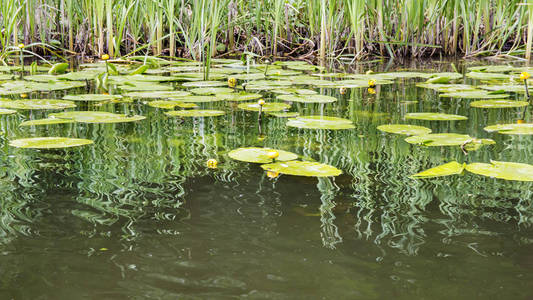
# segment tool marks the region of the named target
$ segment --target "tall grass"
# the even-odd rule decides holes
[[[224,54],[213,50],[225,48],[233,54],[250,50],[261,55],[331,58],[347,57],[362,59],[369,55],[396,57],[419,57],[427,55],[448,55],[481,56],[508,53],[529,59],[533,40],[532,0],[263,0],[217,0],[62,0],[0,0],[0,22],[3,26],[0,35],[1,52],[19,40],[27,43],[40,42],[59,46],[83,55],[101,55],[108,52],[112,57],[131,52],[150,43],[149,54],[158,55],[181,56],[197,59]]]

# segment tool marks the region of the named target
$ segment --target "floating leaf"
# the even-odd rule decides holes
[[[169,116],[186,117],[212,117],[221,116],[225,114],[225,112],[224,111],[212,110],[181,110],[177,111],[173,111],[164,113]]]
[[[131,92],[123,94],[123,96],[127,97],[138,98],[147,98],[154,99],[165,98],[178,97],[182,97],[191,95],[191,93],[190,92],[182,91],[149,91],[147,92]]]
[[[453,162],[447,163],[427,170],[416,174],[410,177],[420,179],[425,178],[430,178],[447,176],[452,175],[460,174],[464,171],[466,164],[460,164],[454,161]]]
[[[300,161],[296,161],[292,161],[282,162],[278,162],[274,163],[261,165],[264,170],[269,171],[275,172],[288,175],[300,176],[315,177],[324,177],[337,176],[342,174],[342,171],[332,166],[315,162]]]
[[[520,124],[505,124],[488,126],[483,129],[489,132],[497,132],[502,134],[521,135],[533,135],[533,124],[531,123],[524,123]]]
[[[500,65],[484,65],[486,66],[482,66],[468,67],[467,70],[473,72],[480,72],[499,73],[504,73],[509,72],[514,70],[514,67],[510,66]]]
[[[334,97],[325,95],[280,95],[276,98],[283,101],[299,102],[304,103],[328,103],[335,102],[338,100]]]
[[[268,112],[281,111],[289,109],[291,106],[287,104],[283,103],[273,102],[268,102],[263,105],[262,110],[264,112]],[[238,105],[238,108],[249,111],[259,111],[260,107],[261,106],[257,103],[242,103]]]
[[[121,95],[117,95],[97,94],[81,94],[77,95],[67,95],[62,98],[63,100],[80,101],[101,101],[114,100],[122,98],[122,96]]]
[[[525,101],[507,100],[481,100],[479,101],[475,101],[470,103],[471,108],[472,107],[479,108],[511,108],[524,107],[529,105],[529,103]]]
[[[226,82],[218,81],[196,81],[192,82],[189,82],[183,83],[183,86],[186,87],[218,87],[227,85],[227,83]]]
[[[533,181],[533,165],[519,163],[507,162],[491,161],[491,164],[483,163],[473,163],[466,166],[466,170],[472,173],[489,177],[507,180],[518,181]]]
[[[173,90],[173,87],[171,86],[166,85],[149,83],[137,82],[127,82],[123,85],[118,86],[119,89],[126,91],[169,91]]]
[[[381,125],[376,128],[379,130],[385,132],[412,136],[428,134],[432,132],[432,130],[426,127],[413,125],[401,124],[392,124],[388,125]]]
[[[1,85],[2,87],[2,94],[14,94],[27,93],[37,91],[48,91],[61,90],[85,86],[85,83],[78,82],[64,81],[35,82],[31,81],[10,81]]]
[[[62,124],[69,123],[73,123],[76,121],[69,119],[63,119],[51,117],[44,119],[31,120],[23,122],[18,126],[30,126],[45,125]]]
[[[503,85],[483,85],[479,86],[479,88],[492,91],[515,92],[516,93],[525,93],[525,89],[524,85],[509,84],[505,84]],[[530,92],[533,92],[533,87],[529,87]]]
[[[240,148],[233,150],[228,153],[228,156],[233,159],[246,162],[257,163],[271,163],[274,161],[268,157],[268,153],[272,151],[276,151],[280,154],[276,161],[288,161],[297,159],[298,155],[294,154],[294,153],[281,150],[277,150],[269,148],[246,147],[248,148]]]
[[[192,103],[186,103],[179,101],[174,101],[170,100],[168,101],[160,100],[156,100],[158,101],[153,101],[148,103],[149,106],[157,108],[166,109],[174,109],[176,106],[182,108],[195,108],[199,107],[196,104]]]
[[[286,124],[287,126],[300,128],[311,129],[323,129],[334,130],[351,129],[356,128],[351,121],[346,119],[334,117],[318,116],[301,116],[294,118],[290,118]]]
[[[463,120],[467,120],[468,118],[464,116],[451,114],[437,113],[409,113],[405,115],[406,120],[407,119],[427,120],[434,121],[448,121]]]
[[[180,101],[186,103],[205,103],[221,101],[223,100],[212,95],[198,95],[196,96],[174,97],[170,98],[171,100]]]
[[[317,94],[317,92],[313,90],[309,89],[305,89],[289,88],[285,88],[283,89],[273,90],[272,92],[279,94],[287,95],[291,95],[295,94],[300,95],[313,95]]]
[[[227,93],[215,94],[218,99],[229,101],[243,101],[256,100],[262,97],[262,95],[257,93],[241,92],[237,93]]]
[[[17,109],[39,110],[40,109],[60,109],[73,108],[77,106],[72,101],[49,99],[38,99],[16,100],[0,99],[0,107],[6,108]]]
[[[284,118],[294,118],[299,116],[299,113],[297,112],[271,112],[267,114],[275,117]]]
[[[450,133],[436,133],[432,134],[428,134],[409,137],[404,140],[407,142],[413,144],[420,144],[426,146],[458,146],[465,145],[469,143],[474,143],[478,145],[489,144],[494,144],[494,141],[489,139],[483,139],[479,140],[471,137],[469,135]],[[473,150],[478,149],[475,146]]]
[[[138,115],[129,116],[124,114],[116,114],[108,112],[98,111],[69,111],[71,112],[66,112],[50,114],[49,117],[64,119],[69,119],[73,120],[77,122],[86,123],[113,123],[132,122],[142,120],[146,118],[146,117]]]
[[[491,99],[506,98],[510,96],[508,94],[496,93],[492,93],[488,91],[484,90],[466,90],[468,91],[463,91],[444,93],[439,95],[439,97],[448,98],[453,98],[476,99]]]
[[[46,149],[63,148],[74,147],[86,145],[93,144],[93,140],[72,138],[60,137],[38,137],[34,138],[29,138],[13,140],[8,144],[13,147],[22,148]]]
[[[498,73],[478,72],[471,72],[466,74],[466,77],[473,78],[471,79],[486,80],[507,80],[511,79],[511,75]]]
[[[0,115],[7,115],[16,113],[16,110],[5,109],[1,109],[0,107]]]
[[[51,65],[53,66],[49,69],[48,74],[63,74],[67,70],[69,66],[68,63],[57,63],[53,65]]]
[[[214,95],[228,93],[232,93],[234,89],[223,87],[206,87],[202,88],[196,88],[188,90],[194,94],[199,95]]]

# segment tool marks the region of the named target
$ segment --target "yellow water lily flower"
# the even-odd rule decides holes
[[[19,95],[21,96],[19,97],[23,98],[27,98],[29,96],[25,93],[23,93]]]
[[[368,81],[368,85],[370,88],[374,88],[376,85],[376,80],[372,79]]]
[[[258,101],[258,105],[262,106],[265,105],[265,101],[262,99]]]
[[[218,161],[214,159],[209,159],[207,162],[207,167],[211,169],[216,169],[218,164]]]
[[[343,87],[341,87],[339,91],[341,95],[345,95],[347,92],[347,88]]]
[[[103,54],[105,55],[102,55],[101,59],[104,60],[109,60],[109,58],[110,58],[108,54]]]
[[[530,78],[530,74],[527,72],[522,72],[520,75],[520,79],[522,80],[526,80]]]
[[[376,92],[374,88],[368,88],[368,90],[367,90],[369,94],[373,94],[372,95],[376,94]]]
[[[18,43],[18,48],[21,49],[23,49],[25,46],[25,44],[21,43],[19,45]]]
[[[518,121],[517,119],[517,124],[523,124],[526,122],[524,120],[520,119]]]
[[[227,82],[229,87],[231,88],[235,88],[237,84],[237,80],[235,78],[231,77],[230,79],[229,77]]]
[[[274,160],[279,157],[279,152],[275,150],[272,150],[268,152],[267,155],[269,158]]]
[[[279,176],[279,172],[271,171],[267,171],[267,177],[271,178],[272,179],[277,178]]]

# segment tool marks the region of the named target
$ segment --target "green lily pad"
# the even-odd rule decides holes
[[[484,128],[485,131],[492,132],[497,132],[502,134],[519,135],[533,135],[533,123],[523,123],[521,124],[503,124],[488,126]]]
[[[113,123],[132,122],[142,120],[146,118],[146,117],[138,115],[128,116],[124,114],[116,114],[108,112],[98,111],[71,111],[69,112],[65,112],[50,114],[49,117],[56,118],[73,120],[77,122],[84,123]]]
[[[511,79],[512,76],[507,74],[496,73],[480,72],[470,72],[465,75],[465,76],[473,79],[484,80],[507,80]]]
[[[429,83],[417,83],[416,86],[418,87],[430,89],[445,93],[453,93],[467,91],[476,91],[478,90],[475,86],[463,84],[449,84]]]
[[[234,89],[223,87],[206,87],[202,88],[193,88],[188,91],[194,93],[192,94],[201,95],[212,95],[232,93]]]
[[[389,125],[381,125],[377,127],[378,130],[389,133],[399,134],[412,136],[428,134],[432,132],[432,130],[426,127],[413,125],[401,124],[391,124]]]
[[[232,77],[238,80],[260,80],[265,79],[265,76],[263,72],[259,72],[261,73],[252,73],[244,74],[232,75]]]
[[[192,82],[188,82],[181,84],[185,87],[215,87],[226,86],[227,84],[226,82],[218,81],[194,81]]]
[[[352,121],[345,119],[336,117],[316,116],[300,116],[295,118],[290,118],[286,124],[287,126],[308,129],[321,129],[334,130],[351,129],[355,128]]]
[[[313,177],[328,177],[341,175],[342,171],[330,165],[318,163],[319,162],[298,161],[294,161],[279,162],[261,165],[264,170],[269,171],[275,172],[288,175],[300,176]]]
[[[64,148],[81,146],[90,144],[94,144],[92,140],[84,139],[73,138],[59,137],[38,137],[34,138],[27,138],[14,140],[10,141],[9,145],[14,147],[21,148],[46,149]]]
[[[38,74],[40,75],[35,75],[25,76],[24,79],[27,80],[38,82],[53,82],[57,81],[58,77],[54,75],[44,74]]]
[[[525,101],[507,100],[481,100],[479,101],[475,101],[470,103],[471,108],[472,107],[479,108],[513,108],[524,107],[529,105],[529,103]]]
[[[283,103],[273,102],[268,102],[263,105],[262,110],[264,112],[270,112],[281,111],[289,109],[291,106],[287,104]],[[259,111],[260,107],[261,106],[257,103],[242,103],[238,105],[238,108],[249,111]]]
[[[1,94],[9,94],[28,93],[36,91],[47,91],[62,90],[85,86],[85,83],[80,82],[64,81],[52,81],[44,83],[43,82],[25,81],[10,81],[1,85],[2,89]]]
[[[437,113],[409,113],[405,115],[406,120],[407,119],[427,120],[434,121],[448,121],[463,120],[467,120],[468,118],[464,116],[451,114]]]
[[[125,91],[169,91],[173,90],[173,87],[171,86],[159,84],[150,83],[136,82],[127,82],[127,83],[123,85],[119,85],[118,88]]]
[[[304,103],[328,103],[335,102],[338,100],[334,97],[325,95],[280,95],[276,98],[283,101],[299,102]]]
[[[14,76],[15,75],[7,74],[0,74],[0,81],[2,81],[11,80]]]
[[[149,83],[160,82],[176,81],[179,79],[178,78],[166,76],[156,75],[149,75],[138,74],[134,75],[129,75],[113,76],[109,76],[109,82],[115,84],[123,84],[129,82]]]
[[[123,96],[127,97],[138,98],[159,99],[164,98],[179,97],[183,97],[191,95],[191,93],[190,92],[182,91],[149,91],[145,92],[131,92],[123,94]]]
[[[525,93],[525,89],[524,85],[508,84],[504,84],[502,85],[483,85],[479,86],[479,88],[492,91],[512,92],[517,93]],[[533,93],[533,87],[529,87],[530,94],[532,91]]]
[[[67,95],[62,98],[63,100],[80,101],[101,101],[114,100],[122,98],[122,96],[120,95],[115,95],[95,94],[81,94],[77,95]]]
[[[149,106],[157,108],[166,109],[174,109],[175,107],[186,108],[195,108],[199,107],[196,104],[192,103],[185,103],[180,101],[166,100],[155,100],[157,101],[152,101],[148,103]]]
[[[405,141],[411,144],[420,144],[426,146],[458,146],[465,145],[471,143],[475,143],[481,145],[490,144],[494,144],[494,141],[489,139],[484,139],[478,140],[469,136],[469,135],[450,133],[432,133],[434,134],[429,134],[413,136],[406,138]]]
[[[288,161],[297,159],[299,156],[291,152],[290,152],[268,148],[246,147],[248,148],[240,148],[230,151],[228,154],[229,157],[236,160],[253,163],[271,163],[274,161],[268,157],[268,153],[272,151],[276,151],[280,154],[276,161]]]
[[[57,76],[58,79],[63,80],[79,81],[92,80],[96,78],[96,77],[100,72],[97,70],[82,70],[84,71],[72,72]]]
[[[316,91],[309,89],[305,89],[289,88],[286,88],[282,89],[274,90],[271,92],[284,95],[295,95],[293,94],[302,95],[316,95],[317,93]]]
[[[473,163],[466,166],[466,170],[472,173],[489,177],[507,180],[518,181],[533,181],[533,165],[519,163],[507,162],[491,161],[491,164],[483,163]]]
[[[473,72],[480,72],[499,73],[504,73],[509,72],[514,70],[515,68],[511,66],[499,65],[486,65],[482,66],[468,67],[467,70]]]
[[[16,113],[16,110],[5,109],[1,109],[0,107],[0,115],[7,115]]]
[[[294,118],[299,116],[299,113],[297,112],[269,112],[268,115],[280,118]]]
[[[454,161],[453,162],[447,163],[427,170],[416,174],[411,176],[411,178],[421,179],[426,178],[442,177],[445,176],[461,174],[464,171],[466,164],[460,164]]]
[[[208,103],[213,102],[222,101],[222,99],[215,97],[217,96],[209,95],[197,95],[195,96],[175,97],[170,98],[170,100],[179,101],[186,103]]]
[[[39,110],[42,109],[60,109],[73,108],[77,106],[72,101],[49,99],[36,99],[16,100],[0,99],[0,107],[6,108],[17,109]]]
[[[215,94],[218,99],[229,101],[243,101],[256,100],[262,97],[262,95],[258,93],[240,92],[236,93],[227,93]]]
[[[23,122],[18,126],[31,126],[44,125],[63,124],[69,123],[73,123],[76,121],[69,119],[63,119],[51,117],[44,119],[31,120]]]
[[[454,98],[475,99],[492,99],[505,98],[509,97],[509,94],[497,93],[492,93],[488,91],[484,90],[469,90],[465,91],[451,92],[440,94],[439,97],[446,98]]]
[[[215,117],[224,115],[225,113],[224,111],[214,110],[181,110],[177,111],[166,112],[165,115],[176,117],[174,116],[181,117]]]

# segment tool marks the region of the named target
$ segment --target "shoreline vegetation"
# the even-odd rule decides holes
[[[17,52],[16,45],[23,42],[32,53],[61,57],[78,56],[84,58],[99,57],[107,53],[112,58],[140,55],[178,57],[204,61],[212,57],[234,57],[246,54],[275,60],[287,58],[313,61],[319,59],[363,60],[375,57],[408,58],[451,56],[474,57],[501,56],[529,60],[533,41],[533,0],[285,0],[68,0],[0,0],[2,29],[0,33],[0,62],[5,64],[7,58]]]

